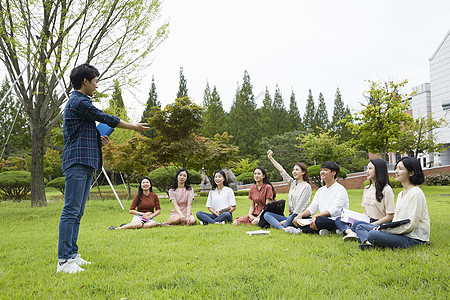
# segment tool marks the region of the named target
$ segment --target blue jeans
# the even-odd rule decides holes
[[[375,225],[366,223],[356,225],[356,232],[361,242],[368,241],[375,246],[394,248],[407,248],[426,243],[425,242],[417,239],[410,238],[406,236],[402,235],[392,234],[385,232],[372,229],[379,226]]]
[[[341,217],[337,217],[339,218],[336,218],[335,223],[336,227],[345,235],[344,231],[348,229],[350,229],[354,232],[356,232],[356,227],[357,225],[362,223],[367,224],[369,224],[363,221],[356,221],[355,223],[351,224],[346,223],[341,221]],[[376,219],[374,219],[370,218],[370,222],[372,223],[376,221],[378,220]]]
[[[78,253],[78,248],[77,241],[81,217],[83,216],[85,206],[89,193],[94,169],[89,166],[78,164],[74,164],[65,170],[65,205],[62,211],[59,226],[58,255],[58,261],[63,262],[71,258],[75,258]]]
[[[223,213],[218,216],[201,211],[198,211],[196,214],[197,218],[201,221],[206,224],[208,223],[213,224],[217,222],[222,222],[224,221],[228,223],[233,221],[232,213],[226,212]]]
[[[287,217],[270,212],[266,212],[263,217],[272,227],[279,229],[285,228],[290,226],[294,226],[293,222],[292,224],[293,219],[298,215],[293,213]],[[282,221],[285,220],[285,222],[282,226],[278,223]]]

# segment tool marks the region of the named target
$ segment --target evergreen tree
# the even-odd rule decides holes
[[[301,117],[297,104],[295,97],[295,96],[293,89],[290,98],[290,102],[288,114],[289,131],[302,130],[303,128]]]
[[[315,127],[315,106],[314,101],[311,90],[309,90],[305,111],[303,119],[303,123],[304,129],[308,131],[312,131]]]
[[[239,147],[239,152],[242,157],[249,157],[247,156],[255,157],[257,153],[257,147],[262,133],[260,127],[259,116],[254,99],[250,77],[247,71],[245,71],[242,86],[237,91],[236,96],[230,111],[230,132],[233,137],[232,142]]]
[[[25,113],[19,102],[19,101],[10,95],[0,103],[0,125],[1,123],[0,132],[0,153],[5,149],[3,160],[10,155],[16,155],[23,154],[23,152],[29,152],[31,148],[31,133]],[[5,78],[0,89],[0,101],[1,101],[10,87],[9,81]],[[8,144],[5,146],[8,135],[11,132]],[[16,121],[13,128],[14,120],[17,117]]]
[[[122,93],[120,86],[118,81],[114,81],[114,87],[112,96],[109,102],[109,107],[103,111],[106,113],[111,114],[118,117],[122,120],[127,121],[125,122],[130,122],[125,105],[123,100]],[[129,130],[119,128],[115,128],[114,133],[110,136],[110,140],[114,142],[119,144],[123,143],[127,141],[133,137],[135,133]]]
[[[335,94],[334,108],[333,112],[332,121],[330,125],[330,129],[336,134],[340,136],[340,140],[341,142],[349,140],[352,136],[351,131],[345,125],[345,121],[347,116],[351,116],[351,115],[347,105],[346,109],[342,100],[342,95],[338,87]]]
[[[275,131],[275,135],[279,135],[287,131],[288,131],[289,127],[287,121],[287,116],[288,114],[284,104],[284,100],[283,100],[281,92],[277,84],[274,96],[273,106],[272,125]]]
[[[270,137],[274,135],[275,133],[274,129],[272,126],[272,122],[273,108],[271,96],[269,92],[267,86],[266,88],[265,95],[263,101],[263,105],[261,109],[260,110],[260,117],[262,133],[262,136],[266,137]]]
[[[183,73],[183,67],[180,67],[180,74],[179,89],[177,93],[177,98],[189,97],[188,96],[187,82],[186,80]]]
[[[315,119],[314,124],[315,122],[315,127],[313,130],[315,134],[319,134],[321,131],[325,131],[328,129],[329,125],[328,113],[327,110],[323,95],[321,92],[319,95],[319,102],[317,110],[315,115]]]
[[[153,75],[152,77],[152,81],[146,106],[141,119],[141,123],[148,123],[150,122],[150,118],[154,116],[156,111],[160,110],[161,109],[161,105],[157,98],[156,86],[155,83]],[[141,133],[147,137],[152,138],[156,137],[157,133],[154,127],[150,127],[150,129]]]
[[[203,105],[205,110],[203,114],[204,120],[200,132],[206,137],[212,138],[216,134],[221,134],[226,131],[227,127],[227,121],[226,114],[223,107],[219,94],[217,91],[216,86],[213,87],[212,93],[208,82],[204,92],[204,96]]]

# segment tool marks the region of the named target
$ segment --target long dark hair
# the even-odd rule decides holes
[[[227,178],[225,172],[222,170],[218,170],[214,172],[213,177],[212,183],[212,187],[211,189],[213,190],[217,188],[217,184],[216,184],[214,179],[216,174],[219,173],[223,176],[224,180],[223,185],[228,187],[229,186]]]
[[[263,179],[263,183],[266,184],[270,185],[272,188],[273,195],[273,199],[271,200],[274,200],[276,196],[276,192],[264,168],[262,167],[255,167],[253,171],[253,174],[257,168],[258,169],[262,172],[263,176],[264,175]],[[256,185],[256,182],[255,183]]]
[[[301,170],[305,172],[303,176],[303,180],[308,183],[310,183],[310,180],[306,164],[302,163],[304,162],[301,162],[294,164],[302,169]]]
[[[152,183],[150,179],[151,178],[145,177],[143,177],[140,181],[140,183],[138,189],[138,197],[136,206],[138,206],[141,201],[142,193],[143,195],[143,190],[141,185],[143,180],[146,179],[150,182],[150,187],[149,191],[152,192]]]
[[[176,190],[178,187],[178,175],[182,172],[186,172],[187,176],[187,178],[185,182],[185,186],[186,190],[190,190],[191,189],[190,182],[190,176],[187,170],[185,169],[179,169],[176,174],[174,180],[174,182],[171,188],[171,189]]]
[[[389,179],[386,162],[382,159],[371,159],[370,162],[374,165],[375,169],[375,176],[376,180],[375,184],[376,192],[376,200],[380,203],[384,196],[382,192],[385,186],[390,184],[389,183]],[[373,184],[371,179],[369,183]]]

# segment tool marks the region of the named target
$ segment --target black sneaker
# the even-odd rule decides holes
[[[129,223],[123,223],[119,226],[122,227],[128,224]]]
[[[118,228],[114,226],[110,226],[109,229],[110,230],[114,230]]]

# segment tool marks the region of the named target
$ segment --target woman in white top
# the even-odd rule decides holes
[[[197,211],[196,215],[202,225],[213,224],[222,224],[234,221],[233,220],[232,213],[236,208],[236,205],[234,192],[229,186],[224,171],[220,170],[214,173],[214,178],[211,191],[209,193],[207,201],[206,206],[211,213],[207,213],[202,211]]]
[[[389,183],[389,177],[386,162],[381,159],[373,159],[368,162],[366,174],[371,184],[364,188],[362,202],[361,206],[365,207],[364,214],[370,218],[370,223],[376,225],[391,222],[393,218],[395,206],[394,199],[394,192]],[[342,222],[339,216],[335,221],[336,226],[344,235],[344,241],[357,240],[358,236],[355,232],[356,226],[367,222],[359,221],[352,224],[352,225]]]
[[[312,190],[309,182],[309,178],[307,168],[304,163],[298,163],[294,165],[292,173],[293,177],[289,176],[282,166],[272,157],[273,153],[270,149],[267,153],[269,159],[274,166],[280,173],[283,178],[290,186],[288,197],[288,206],[289,216],[287,217],[270,212],[266,212],[263,217],[272,227],[285,230],[289,227],[293,226],[292,221],[296,216],[307,208],[311,200]]]
[[[404,157],[397,163],[395,172],[396,180],[402,183],[403,189],[398,196],[394,215],[393,222],[406,220],[410,221],[406,223],[395,227],[383,229],[379,229],[379,226],[371,224],[361,224],[356,227],[356,232],[362,242],[360,249],[365,250],[375,246],[395,248],[406,248],[418,245],[423,244],[429,241],[430,233],[430,222],[425,195],[418,185],[422,184],[424,180],[423,172],[419,162],[416,158],[410,157]]]

